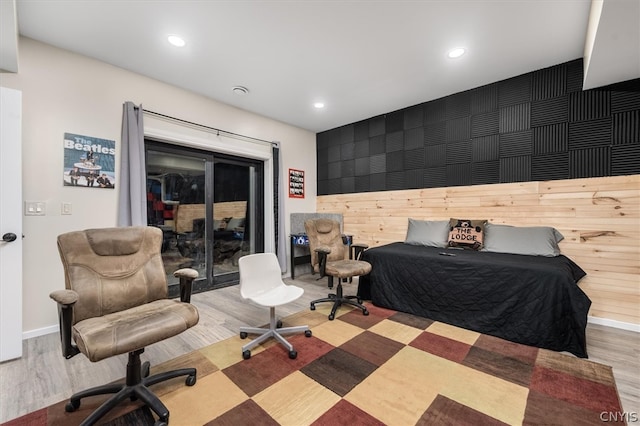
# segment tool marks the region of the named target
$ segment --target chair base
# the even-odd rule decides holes
[[[81,399],[86,397],[107,394],[115,394],[81,422],[81,426],[93,425],[106,414],[126,399],[134,400],[139,399],[153,411],[159,418],[156,422],[158,426],[168,424],[169,412],[167,408],[155,394],[147,387],[179,376],[187,376],[185,384],[192,387],[196,382],[196,368],[178,369],[149,376],[149,363],[140,364],[140,355],[145,349],[135,351],[130,352],[127,367],[127,375],[124,383],[107,384],[81,391],[71,396],[65,408],[66,412],[72,412],[79,408]]]
[[[315,303],[334,302],[331,312],[328,317],[329,320],[334,320],[338,308],[345,303],[353,306],[362,310],[364,316],[369,315],[367,308],[362,304],[362,300],[357,296],[344,296],[341,280],[339,278],[336,290],[336,294],[329,294],[328,297],[315,300],[310,303],[310,309],[315,310]],[[329,288],[333,288],[333,277],[329,275]]]
[[[260,336],[241,347],[242,349],[242,354],[244,359],[249,359],[251,355],[250,349],[273,337],[280,343],[287,348],[290,358],[294,360],[297,356],[297,353],[292,346],[283,336],[284,334],[305,333],[305,337],[311,337],[311,331],[308,326],[299,326],[279,328],[278,325],[275,314],[275,307],[270,307],[270,321],[269,328],[245,327],[240,327],[240,337],[244,339],[249,334],[255,334]]]

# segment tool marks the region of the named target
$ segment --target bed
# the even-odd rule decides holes
[[[369,275],[361,277],[359,285],[359,296],[378,306],[417,315],[527,345],[559,351],[568,351],[579,357],[587,358],[585,331],[588,311],[592,302],[576,284],[586,273],[566,256],[559,255],[551,257],[434,247],[398,242],[365,250],[361,259],[371,263],[373,269]]]

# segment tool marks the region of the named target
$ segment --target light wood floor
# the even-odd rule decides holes
[[[0,363],[0,423],[65,399],[74,392],[121,378],[124,374],[127,356],[123,355],[92,364],[81,354],[67,361],[62,357],[58,333],[25,340],[21,359]],[[191,302],[198,307],[200,314],[200,324],[181,334],[147,348],[143,357],[154,365],[199,348],[235,335],[241,326],[253,326],[268,323],[268,310],[259,306],[250,304],[242,300],[237,285],[194,295]],[[640,334],[598,325],[589,324],[587,328],[587,338],[590,360],[612,366],[618,387],[624,411],[640,413]],[[327,296],[326,280],[316,281],[317,276],[308,274],[297,277],[295,281],[284,280],[305,287],[305,295],[293,303],[277,308],[277,316],[285,316],[308,308],[310,300]],[[345,292],[350,292],[356,288],[355,283],[345,286]]]

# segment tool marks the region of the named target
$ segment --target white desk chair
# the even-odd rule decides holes
[[[298,326],[281,328],[282,322],[276,320],[275,307],[291,302],[301,297],[304,292],[302,288],[292,285],[287,285],[282,281],[280,267],[276,256],[272,253],[261,253],[243,256],[239,260],[240,290],[242,297],[263,306],[268,306],[270,310],[270,319],[269,328],[240,327],[240,336],[243,340],[250,334],[256,334],[261,336],[242,346],[242,355],[244,359],[249,359],[251,355],[250,349],[260,344],[272,336],[288,349],[289,358],[294,359],[298,356],[293,346],[281,335],[285,334],[300,333],[304,332],[306,337],[310,337],[312,333],[308,326]]]

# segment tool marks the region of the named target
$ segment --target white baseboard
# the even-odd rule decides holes
[[[590,316],[588,316],[588,323],[597,324],[640,333],[640,324],[629,323],[608,319]],[[22,335],[23,340],[53,333],[57,333],[59,330],[59,325],[54,325],[24,332]]]
[[[33,330],[23,332],[22,336],[23,340],[24,340],[49,334],[56,333],[59,331],[59,325],[53,325],[51,326],[45,327]]]
[[[589,323],[607,326],[611,327],[640,333],[640,324],[636,324],[598,317],[588,316],[587,321]]]

